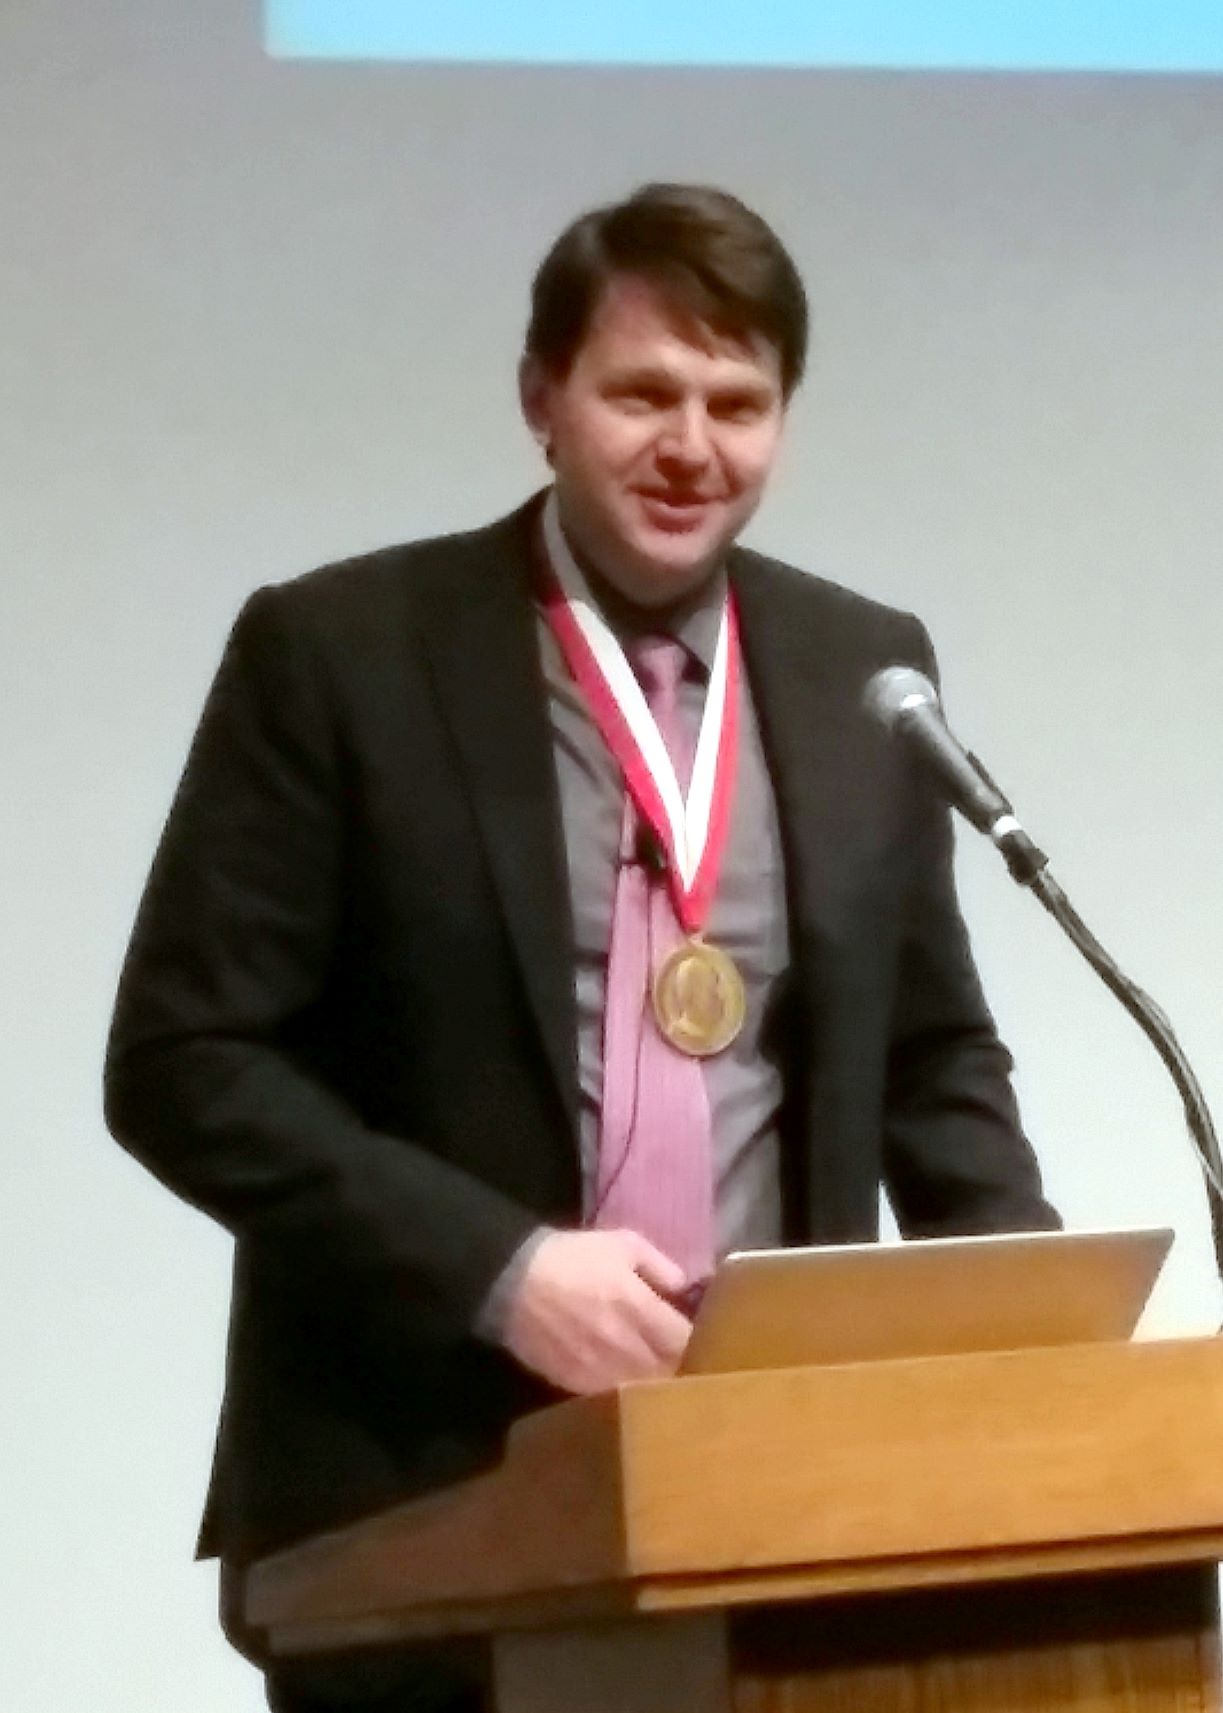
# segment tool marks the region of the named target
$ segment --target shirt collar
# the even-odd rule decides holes
[[[626,650],[635,641],[647,636],[669,636],[680,642],[708,677],[713,669],[728,582],[725,566],[721,566],[697,588],[676,603],[663,609],[643,607],[628,600],[587,563],[582,562],[582,571],[604,618],[617,639]],[[555,504],[555,498],[550,494],[548,503]],[[566,537],[566,544],[572,553],[572,546]]]

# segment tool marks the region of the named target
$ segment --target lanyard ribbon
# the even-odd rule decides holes
[[[727,839],[737,763],[740,654],[737,612],[729,592],[724,607],[686,801],[669,752],[622,647],[599,611],[586,579],[563,538],[554,492],[543,510],[543,533],[550,573],[544,578],[543,610],[572,676],[585,696],[599,732],[620,767],[633,802],[666,853],[668,881],[677,917],[687,936],[698,936],[709,915]]]

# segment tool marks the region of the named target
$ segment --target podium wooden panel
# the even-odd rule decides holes
[[[247,1617],[280,1653],[319,1651],[466,1632],[492,1635],[501,1713],[933,1713],[937,1709],[1220,1710],[1215,1562],[1223,1553],[1223,1346],[1212,1339],[1022,1350],[682,1379],[560,1405],[515,1425],[502,1467],[461,1487],[305,1543],[256,1566],[248,1578]]]

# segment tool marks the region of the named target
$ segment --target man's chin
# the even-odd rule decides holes
[[[634,519],[632,528],[603,526],[597,548],[580,554],[585,565],[624,598],[642,607],[663,607],[685,598],[711,577],[722,563],[729,546],[722,532],[707,529],[679,531],[644,527],[640,519]]]
[[[629,599],[643,606],[662,607],[683,599],[698,589],[715,574],[725,553],[720,547],[703,553],[676,551],[673,543],[671,552],[651,552],[638,548],[633,554],[622,559],[611,579]]]

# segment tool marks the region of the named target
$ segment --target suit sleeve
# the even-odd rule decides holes
[[[955,893],[951,816],[917,766],[908,774],[908,864],[888,1062],[884,1135],[885,1183],[899,1226],[907,1237],[1058,1227],[1061,1221],[1043,1197],[1035,1156],[1023,1133],[1010,1078],[1012,1059],[1000,1040],[983,995]],[[916,661],[929,676],[936,677],[934,655],[924,630],[917,626]]]
[[[536,1216],[416,1143],[372,1129],[293,1055],[294,1024],[309,1012],[326,982],[342,908],[345,838],[339,744],[308,640],[296,634],[292,605],[274,588],[254,595],[236,624],[204,712],[144,895],[119,987],[106,1060],[106,1120],[121,1143],[171,1188],[259,1251],[264,1264],[336,1275],[402,1299],[415,1332],[446,1337],[469,1331],[494,1280],[537,1224]]]

